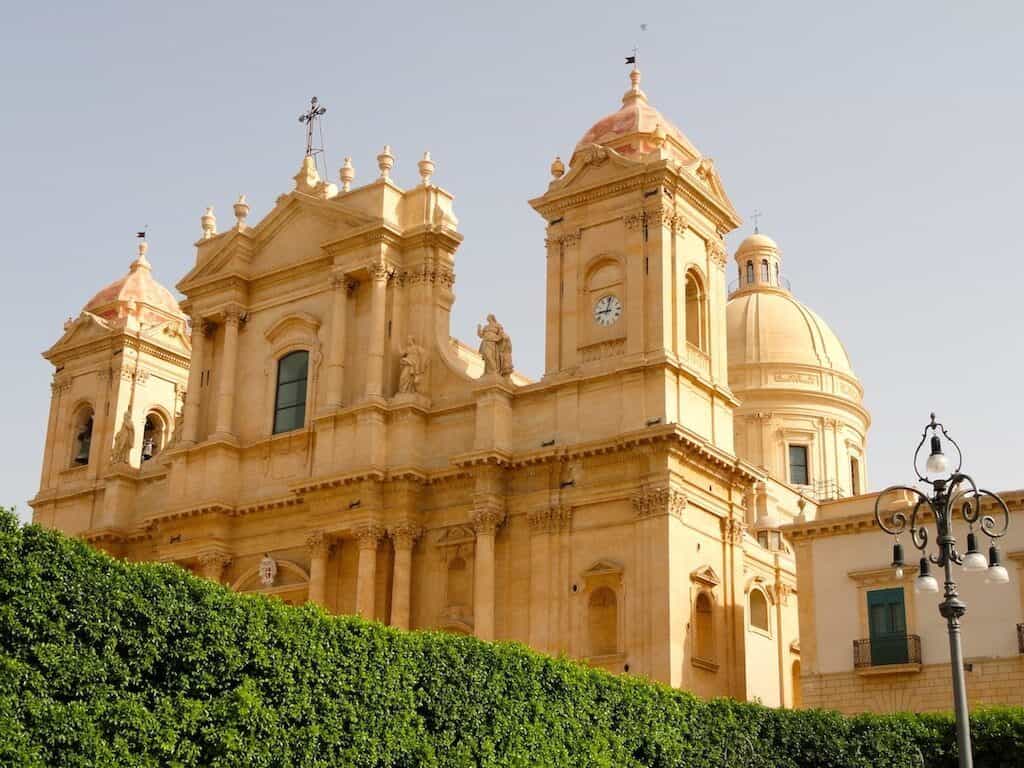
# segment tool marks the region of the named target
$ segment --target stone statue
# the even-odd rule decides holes
[[[269,554],[265,554],[258,565],[258,571],[260,582],[267,587],[273,586],[277,575],[278,570],[276,562]]]
[[[184,412],[185,404],[187,397],[187,391],[180,391],[176,389],[176,409],[173,422],[173,431],[170,438],[165,447],[168,448],[177,444],[183,436]]]
[[[135,435],[135,431],[132,421],[130,409],[125,412],[121,427],[116,436],[111,454],[110,460],[111,464],[126,464],[130,463],[130,455],[134,445]]]
[[[494,314],[489,314],[485,326],[478,325],[477,332],[481,340],[479,351],[484,361],[484,375],[494,373],[504,376],[510,375],[513,371],[511,340],[501,324],[497,322]]]
[[[423,347],[417,344],[414,336],[410,335],[407,340],[407,344],[400,360],[400,377],[398,389],[399,393],[415,393],[420,392],[422,381],[427,365],[426,351]]]

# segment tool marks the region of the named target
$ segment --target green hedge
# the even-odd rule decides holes
[[[621,677],[533,653],[522,646],[428,632],[405,633],[349,617],[330,617],[314,607],[293,608],[258,596],[239,595],[167,565],[121,563],[80,543],[37,527],[20,527],[12,515],[0,513],[0,766],[345,766],[694,766],[852,767],[956,765],[950,717],[901,715],[846,718],[830,712],[778,710],[729,700],[703,701],[685,693],[635,678]],[[1020,709],[980,712],[974,723],[978,767],[1023,765],[1024,715]]]

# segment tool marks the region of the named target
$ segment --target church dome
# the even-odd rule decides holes
[[[634,68],[630,73],[631,85],[622,98],[622,105],[619,110],[602,118],[592,125],[577,144],[573,154],[592,144],[596,144],[614,149],[624,156],[638,158],[667,144],[682,161],[690,162],[700,158],[700,153],[676,125],[663,116],[661,112],[650,104],[646,95],[639,87],[640,71]]]
[[[177,301],[169,290],[153,278],[151,266],[146,257],[147,244],[142,240],[139,244],[138,256],[131,264],[127,274],[103,288],[86,303],[83,310],[109,320],[122,317],[133,308],[140,322],[150,324],[184,316]]]
[[[822,317],[794,297],[780,271],[781,253],[775,241],[766,235],[755,233],[741,243],[735,254],[739,277],[738,288],[730,294],[727,306],[727,337],[729,368],[734,370],[741,366],[759,366],[774,370],[773,383],[795,382],[814,383],[815,388],[860,403],[862,392],[845,347]],[[730,386],[737,392],[762,386],[763,380],[756,383],[743,376],[730,374]],[[811,369],[817,369],[826,375],[817,374]]]
[[[728,358],[731,363],[768,363],[805,365],[830,369],[851,377],[855,375],[844,347],[836,335],[821,317],[786,291],[780,290],[773,291],[755,290],[736,295],[729,300],[727,308]]]

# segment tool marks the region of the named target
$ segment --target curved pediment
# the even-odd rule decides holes
[[[273,344],[277,344],[282,339],[290,335],[296,335],[305,339],[316,336],[321,324],[319,319],[309,313],[301,312],[293,312],[284,316],[272,324],[265,332],[266,339]]]

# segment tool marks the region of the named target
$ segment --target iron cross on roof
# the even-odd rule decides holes
[[[299,122],[306,124],[307,128],[306,135],[306,156],[314,155],[313,142],[313,137],[314,123],[327,112],[326,107],[320,106],[317,97],[313,96],[311,100],[309,110],[298,117]]]

